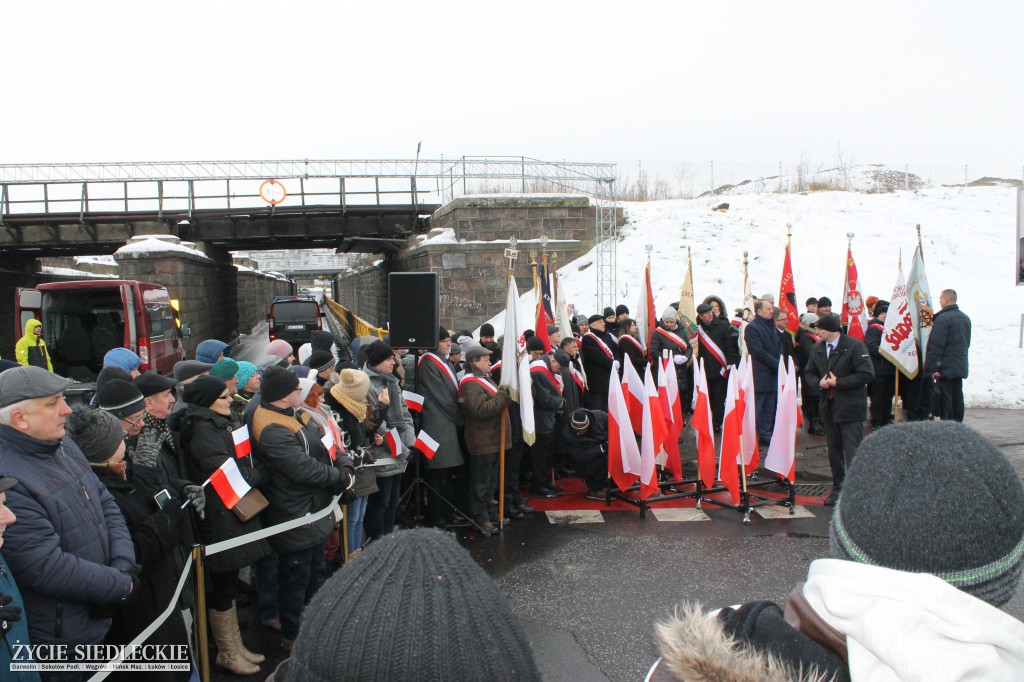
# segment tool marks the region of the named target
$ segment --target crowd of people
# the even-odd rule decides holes
[[[770,294],[731,318],[722,299],[709,295],[696,309],[695,330],[674,304],[664,310],[649,339],[642,339],[626,305],[574,319],[565,339],[556,325],[524,334],[533,394],[534,443],[524,443],[519,405],[499,382],[502,350],[489,323],[477,335],[440,329],[437,347],[411,350],[391,348],[386,337],[343,340],[321,331],[299,350],[280,340],[270,342],[260,363],[233,360],[227,342],[211,339],[199,343],[194,358],[176,363],[172,376],[139,373],[139,357],[124,347],[107,352],[91,404],[68,407],[62,396],[70,381],[53,374],[36,324],[18,344],[17,364],[0,359],[0,499],[17,519],[0,515],[8,573],[0,569],[0,622],[34,644],[127,644],[159,617],[172,598],[193,547],[258,536],[206,558],[207,585],[187,585],[178,602],[183,610],[195,609],[195,590],[204,590],[219,666],[242,676],[257,673],[266,657],[245,647],[238,625],[239,571],[250,571],[262,625],[281,633],[281,647],[290,653],[300,633],[303,611],[334,569],[361,553],[364,544],[382,545],[423,501],[423,524],[441,529],[472,523],[484,538],[533,512],[529,498],[552,498],[564,491],[558,480],[576,475],[584,480],[588,497],[604,500],[608,481],[608,388],[616,362],[643,371],[675,371],[686,412],[693,402],[694,356],[703,358],[714,430],[721,432],[728,375],[745,351],[753,365],[758,433],[764,443],[771,439],[776,407],[780,358],[792,357],[801,378],[805,429],[826,436],[834,486],[825,504],[836,505],[863,436],[869,386],[872,425],[879,430],[891,423],[895,372],[877,352],[888,303],[874,300],[866,343],[846,335],[827,298],[809,299],[797,333],[791,336]],[[961,422],[971,322],[957,307],[955,291],[942,291],[921,379],[900,386],[910,421],[931,418],[933,382],[937,417]],[[209,484],[226,466],[251,489],[247,506],[225,499]],[[147,642],[188,644],[188,621],[175,609]],[[347,511],[342,526],[330,514],[262,538],[260,530],[328,510],[337,496]],[[166,679],[189,679],[189,672],[166,672]],[[504,454],[505,484],[499,485],[498,469]],[[23,615],[5,605],[21,603]]]

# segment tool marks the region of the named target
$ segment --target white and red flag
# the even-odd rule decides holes
[[[867,327],[867,321],[866,308],[855,262],[852,255],[852,246],[848,246],[846,277],[841,322],[847,326],[847,334],[863,342],[865,338],[865,331]]]
[[[900,264],[896,283],[890,301],[879,348],[879,353],[891,362],[907,377],[913,379],[918,375],[920,365],[915,339],[917,335],[901,264]]]
[[[795,367],[792,358],[788,359],[788,366],[780,357],[779,378],[779,391],[774,428],[765,462],[766,468],[793,482],[795,478],[795,449],[799,410],[797,403],[797,387]]]
[[[705,486],[709,488],[713,487],[716,471],[716,458],[711,410],[704,364],[702,360],[698,358],[695,376],[695,406],[691,424],[694,428],[697,442],[697,451],[698,469],[700,477]]]
[[[424,401],[424,396],[408,390],[404,390],[402,394],[406,402],[408,409],[421,414]]]
[[[439,447],[439,443],[424,431],[421,430],[417,437],[413,447],[417,448],[426,456],[428,460],[432,460],[435,455],[437,450]]]
[[[675,481],[682,480],[682,472],[681,455],[679,449],[679,438],[685,426],[680,396],[678,388],[678,381],[673,362],[671,357],[657,360],[663,363],[659,373],[658,384],[659,397],[666,423],[667,434],[664,447],[666,461],[663,463],[673,475]]]
[[[392,458],[397,458],[400,451],[401,443],[399,433],[397,428],[390,428],[383,437],[390,450]]]
[[[787,320],[786,327],[790,335],[794,339],[799,326],[799,317],[791,259],[791,251],[790,242],[787,238],[783,268],[780,286],[779,301],[779,307],[785,312]]]
[[[643,408],[647,395],[643,381],[632,364],[627,358],[623,365],[622,389],[633,430],[639,434],[642,430],[642,422]]]
[[[737,373],[739,382],[737,398],[740,413],[741,435],[741,450],[743,454],[745,466],[748,472],[756,470],[760,462],[759,451],[759,441],[756,426],[756,404],[755,389],[753,379],[753,365],[748,356],[744,356],[741,360]]]
[[[223,464],[212,474],[208,480],[220,497],[226,508],[232,509],[237,503],[251,488],[241,473],[234,459],[227,458]]]
[[[533,406],[532,387],[529,364],[529,357],[526,353],[526,341],[523,335],[525,328],[522,323],[519,308],[519,295],[514,276],[509,276],[502,348],[502,362],[499,385],[507,388],[510,395],[520,406],[523,440],[528,445],[535,443],[536,435]]]
[[[338,441],[333,428],[329,426],[328,430],[322,438],[321,441],[333,461],[335,462],[338,448]]]
[[[608,451],[608,462],[609,474],[620,490],[626,490],[637,481],[641,470],[641,456],[631,424],[622,387],[618,379],[618,361],[613,363],[610,377],[608,393],[609,408],[608,415],[609,442]]]
[[[734,504],[739,504],[741,499],[740,490],[740,471],[738,464],[742,456],[741,437],[743,407],[739,400],[739,381],[738,372],[730,372],[727,379],[728,384],[724,410],[724,415],[718,478],[724,483],[731,496]]]
[[[250,454],[252,450],[248,427],[244,424],[231,432],[236,458],[242,458]]]
[[[656,469],[656,461],[663,451],[664,445],[667,435],[667,430],[659,396],[653,377],[651,366],[647,365],[645,373],[644,385],[647,396],[643,408],[640,454],[641,465],[640,469],[640,482],[641,486],[640,497],[644,499],[659,491]]]
[[[647,354],[650,345],[651,337],[657,325],[657,319],[651,282],[650,263],[645,267],[644,285],[637,308],[635,320],[638,330],[638,336],[642,351]]]

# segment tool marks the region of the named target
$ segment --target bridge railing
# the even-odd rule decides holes
[[[0,165],[0,225],[4,216],[45,214],[77,215],[84,222],[86,215],[118,215],[136,212],[156,212],[158,217],[190,215],[195,211],[280,210],[292,207],[327,206],[344,210],[348,206],[420,206],[443,203],[464,194],[523,192],[576,192],[594,196],[610,196],[617,168],[612,164],[542,161],[525,157],[486,157],[469,156],[452,159],[227,161]],[[260,186],[269,179],[281,183],[288,195],[272,209],[260,194]]]

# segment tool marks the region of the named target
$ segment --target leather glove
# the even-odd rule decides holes
[[[204,513],[206,501],[204,489],[200,486],[196,485],[187,485],[183,487],[182,491],[194,508],[200,519],[205,519]]]
[[[132,461],[135,467],[152,468],[157,468],[160,450],[168,435],[167,433],[155,428],[147,428],[142,431],[138,437]]]
[[[5,636],[7,632],[11,629],[13,623],[21,620],[22,614],[22,607],[11,605],[12,595],[8,595],[0,593],[0,636]]]

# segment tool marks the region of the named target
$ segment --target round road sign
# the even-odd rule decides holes
[[[273,205],[277,205],[283,202],[287,196],[287,192],[282,184],[274,179],[271,179],[263,182],[260,186],[259,193],[262,199],[269,204]]]

